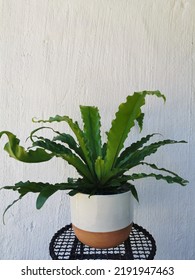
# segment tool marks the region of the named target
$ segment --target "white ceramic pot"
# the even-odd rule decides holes
[[[86,194],[79,193],[74,196],[72,196],[70,200],[71,204],[71,217],[74,231],[79,240],[84,243],[90,246],[98,248],[104,248],[113,247],[119,244],[125,240],[128,236],[131,229],[131,225],[133,221],[133,200],[132,195],[130,191],[122,193],[107,195],[96,195],[90,196]],[[93,241],[96,241],[95,245]],[[105,240],[106,244],[103,244]],[[107,241],[109,243],[107,246]],[[96,240],[98,237],[98,241]]]

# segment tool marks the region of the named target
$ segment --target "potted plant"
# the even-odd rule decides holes
[[[168,139],[147,144],[156,134],[150,134],[131,144],[130,146],[124,147],[124,143],[132,127],[137,123],[141,131],[145,114],[141,110],[147,95],[153,95],[165,99],[165,96],[158,91],[141,91],[127,97],[126,102],[121,104],[112,122],[110,130],[106,133],[108,141],[102,144],[101,135],[101,127],[99,111],[97,107],[87,106],[80,106],[83,123],[83,128],[80,128],[79,124],[67,116],[61,116],[57,115],[46,120],[33,120],[34,122],[43,123],[64,122],[68,124],[75,136],[62,132],[57,131],[49,127],[40,127],[31,132],[29,137],[31,141],[31,146],[27,149],[19,145],[20,141],[15,135],[8,131],[4,131],[0,132],[0,137],[5,134],[8,138],[8,143],[6,143],[4,149],[13,158],[20,161],[28,163],[34,163],[48,161],[55,157],[59,157],[66,161],[76,169],[79,175],[76,179],[68,178],[67,182],[52,184],[48,183],[32,182],[19,182],[12,186],[5,186],[1,189],[17,191],[19,194],[19,198],[11,203],[5,210],[4,214],[12,205],[25,196],[28,192],[38,193],[36,204],[37,209],[41,208],[49,197],[59,190],[66,190],[71,198],[71,211],[73,228],[78,239],[88,245],[99,248],[106,248],[115,246],[124,241],[128,236],[130,232],[133,219],[132,212],[132,196],[138,201],[138,195],[134,184],[135,180],[150,177],[160,180],[164,180],[168,183],[175,183],[185,186],[188,182],[175,173],[164,168],[160,168],[153,164],[145,162],[145,158],[156,152],[161,146],[179,143],[187,143],[184,141],[177,141]],[[145,165],[158,173],[132,173],[131,169],[140,165]],[[51,129],[55,135],[52,140],[37,134],[41,129]]]

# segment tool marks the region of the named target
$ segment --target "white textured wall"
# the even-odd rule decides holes
[[[195,0],[74,0],[34,0],[30,1],[20,0],[0,0],[0,131],[6,129],[12,131],[21,139],[23,145],[30,131],[38,126],[30,122],[33,116],[44,118],[58,114],[66,114],[76,119],[80,118],[78,107],[80,103],[100,106],[104,131],[109,127],[111,119],[119,103],[123,102],[128,94],[143,89],[159,89],[168,96],[166,105],[160,100],[150,97],[145,108],[147,122],[141,136],[136,129],[130,141],[148,133],[161,132],[165,138],[186,139],[188,144],[162,148],[151,160],[180,174],[191,181],[187,188],[149,179],[137,182],[137,186],[140,196],[140,204],[135,204],[135,222],[147,228],[155,237],[157,244],[157,259],[195,259],[195,163],[194,135],[195,115],[195,75],[194,26]],[[62,193],[56,193],[40,211],[35,209],[35,195],[28,196],[20,204],[16,205],[7,213],[5,227],[0,221],[0,259],[49,259],[48,246],[51,238],[56,231],[70,221],[69,205],[68,198]],[[28,179],[38,181],[61,182],[69,176],[76,176],[75,172],[59,159],[55,159],[47,163],[29,165],[14,161],[2,150],[6,137],[0,143],[0,186],[12,184],[18,181]],[[0,215],[17,194],[0,191]],[[55,128],[63,129],[65,124],[56,124]]]

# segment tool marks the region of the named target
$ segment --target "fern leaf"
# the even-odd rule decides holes
[[[140,133],[142,131],[143,127],[144,113],[141,113],[136,120],[139,126],[140,130]]]
[[[89,168],[91,173],[92,173],[92,176],[96,176],[95,175],[89,151],[87,147],[86,138],[84,135],[83,131],[80,128],[77,122],[73,122],[73,120],[67,116],[62,116],[56,115],[55,117],[51,117],[47,120],[37,120],[33,119],[33,122],[39,123],[44,122],[42,123],[62,122],[66,122],[72,130],[74,133],[82,150],[84,157],[85,161]]]
[[[156,142],[144,147],[141,149],[136,151],[130,155],[129,156],[128,155],[126,161],[124,158],[122,165],[121,163],[120,167],[125,169],[129,169],[136,166],[140,164],[140,162],[144,160],[145,158],[146,157],[152,154],[157,152],[158,149],[162,146],[170,144],[185,143],[187,142],[183,141],[177,141],[168,139],[162,141]]]
[[[6,186],[1,189],[13,190],[16,191],[20,194],[19,198],[15,200],[5,209],[4,214],[6,213],[8,209],[18,201],[24,197],[27,193],[39,193],[36,204],[37,209],[40,209],[44,204],[49,197],[59,190],[71,190],[77,188],[77,183],[69,183],[71,182],[65,183],[58,183],[54,184],[38,182],[33,182],[28,181],[24,182],[19,182],[17,183],[13,186]]]
[[[8,131],[2,131],[0,134],[0,138],[1,138],[3,134],[7,135],[9,142],[5,144],[4,149],[10,156],[11,157],[17,160],[28,163],[35,163],[42,162],[50,160],[53,156],[53,155],[48,153],[42,149],[38,148],[35,150],[25,150],[25,148],[19,145],[20,141],[21,140],[17,139],[15,135]]]
[[[164,168],[160,168],[155,165],[156,164],[152,164],[145,162],[140,162],[141,165],[146,165],[152,168],[153,169],[160,171],[163,171],[171,174],[175,176],[178,176],[175,172],[168,170]]]
[[[62,133],[58,133],[58,136],[55,136],[53,139],[53,141],[59,141],[65,144],[77,154],[85,161],[85,159],[81,149],[78,147],[77,143],[74,139],[70,134]]]
[[[101,181],[104,171],[104,161],[100,156],[96,159],[95,164],[95,170],[97,177],[101,183]]]
[[[165,97],[158,91],[145,91],[141,92],[135,92],[132,96],[128,96],[126,102],[120,105],[117,113],[115,118],[112,122],[111,128],[107,135],[108,139],[107,146],[107,150],[105,158],[105,173],[108,173],[114,166],[118,156],[120,152],[124,145],[124,141],[125,141],[132,127],[134,126],[137,119],[139,120],[140,115],[143,116],[141,111],[141,107],[145,104],[145,99],[146,95],[155,95],[158,97],[162,97],[165,101]]]
[[[134,185],[130,184],[129,184],[131,192],[134,197],[137,201],[138,203],[139,201],[139,199],[137,191]]]
[[[95,160],[100,156],[101,158],[102,154],[102,150],[101,145],[102,145],[101,140],[101,135],[100,128],[101,126],[100,121],[100,117],[99,112],[97,107],[85,106],[80,106],[80,108],[84,125],[84,133],[87,140],[87,142],[88,148],[91,154],[92,161],[95,162]]]
[[[133,174],[129,176],[129,180],[133,180],[142,179],[148,177],[153,177],[157,180],[161,180],[162,179],[164,180],[168,183],[175,183],[179,184],[183,186],[187,186],[185,185],[189,182],[186,180],[185,180],[182,178],[178,176],[165,176],[161,174],[156,174],[152,173],[148,174],[144,173],[140,173],[138,174]]]
[[[14,200],[12,203],[7,206],[3,213],[3,223],[5,226],[5,215],[8,210],[16,203],[20,200],[21,200],[23,196],[21,194],[18,199]]]
[[[91,172],[90,171],[88,168],[88,166],[75,154],[69,149],[62,145],[54,142],[48,139],[44,138],[42,138],[42,140],[37,141],[33,143],[33,146],[38,146],[43,148],[52,152],[52,154],[56,156],[56,157],[60,157],[67,161],[70,165],[74,166],[78,172],[80,174],[88,179],[88,180],[93,181]]]
[[[143,145],[147,143],[150,139],[151,138],[155,135],[157,134],[152,134],[150,135],[145,136],[147,137],[140,138],[142,139],[132,144],[124,150],[118,158],[116,162],[116,166],[119,167],[123,165],[127,162],[134,152],[135,152],[139,149],[143,147]]]

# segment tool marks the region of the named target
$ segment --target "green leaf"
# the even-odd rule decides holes
[[[24,182],[21,181],[17,183],[16,182],[15,186],[5,187],[3,188],[6,189],[11,188],[19,193],[23,196],[27,194],[28,193],[37,193],[41,191],[45,185],[44,183],[40,182],[37,183],[28,181]]]
[[[0,138],[1,138],[3,134],[7,135],[9,142],[5,144],[4,149],[10,156],[11,157],[17,160],[28,163],[35,163],[42,162],[50,160],[53,156],[53,155],[48,153],[42,149],[30,150],[25,150],[24,147],[20,146],[19,147],[20,140],[16,138],[16,136],[10,132],[8,131],[4,131],[0,132]]]
[[[85,137],[87,141],[88,149],[90,152],[93,163],[100,155],[101,158],[102,154],[102,149],[101,136],[100,127],[101,129],[100,117],[99,112],[97,107],[85,106],[80,106],[80,108],[84,125],[84,131]]]
[[[71,197],[72,196],[76,195],[79,191],[77,190],[72,190],[68,193]]]
[[[67,161],[69,164],[73,166],[77,169],[78,173],[87,178],[88,180],[93,181],[91,173],[86,164],[77,156],[69,149],[60,144],[54,142],[48,139],[44,138],[41,138],[44,140],[37,141],[33,143],[33,146],[38,146],[43,148],[52,152],[52,154],[56,156],[56,157],[60,157]]]
[[[126,185],[129,179],[129,177],[130,176],[126,175],[122,174],[124,175],[120,175],[115,178],[110,179],[106,184],[106,186],[115,186],[119,187],[123,185]]]
[[[134,152],[135,152],[139,149],[143,147],[143,145],[149,141],[151,137],[152,137],[157,134],[153,133],[155,134],[147,135],[146,137],[140,138],[142,139],[138,141],[134,143],[133,143],[122,152],[118,158],[116,162],[116,167],[119,167],[123,165],[127,162]]]
[[[142,161],[144,158],[156,152],[161,146],[169,144],[183,143],[187,143],[184,141],[166,140],[153,143],[140,149],[137,149],[142,147],[144,143],[146,143],[154,134],[146,136],[139,141],[135,143],[134,143],[123,152],[119,158],[117,163],[118,163],[117,167],[113,168],[103,179],[102,182],[104,184],[115,178],[119,177],[120,176],[130,169],[136,166],[141,164],[144,165],[144,164],[149,166],[154,169],[167,172],[171,174],[176,176],[181,183],[183,179],[180,177],[175,173],[164,168],[158,168],[156,165],[147,163]],[[131,179],[131,175],[130,174],[129,180]],[[183,180],[186,182],[188,181]]]
[[[137,174],[133,174],[128,178],[132,180],[142,179],[148,177],[153,177],[157,180],[161,180],[162,179],[166,181],[168,183],[175,183],[179,184],[183,186],[187,186],[185,185],[189,182],[186,180],[185,180],[182,178],[178,176],[165,176],[161,174],[156,174],[152,173],[148,174],[144,173],[141,173]]]
[[[43,126],[38,128],[37,128],[31,132],[29,137],[27,138],[30,138],[33,143],[34,141],[33,137],[34,138],[41,138],[39,137],[38,137],[34,134],[37,132],[44,129],[52,130],[54,133],[58,133],[58,132],[54,130],[54,129],[50,127]]]
[[[18,199],[14,200],[11,204],[7,206],[3,213],[3,223],[5,226],[5,215],[8,210],[16,203],[20,200],[21,200],[23,196],[21,195]]]
[[[114,168],[109,172],[105,175],[105,173],[103,177],[102,175],[101,182],[103,185],[106,184],[111,180],[120,178],[120,176],[124,174],[127,170],[128,172],[128,169],[117,167],[115,168]]]
[[[69,134],[64,133],[60,133],[58,132],[59,135],[54,137],[53,140],[54,141],[60,141],[68,145],[70,149],[72,149],[76,151],[78,148],[78,146],[76,142],[73,137]]]
[[[32,131],[30,135],[30,139],[31,139],[33,143],[35,142],[33,138],[34,138],[42,140],[46,139],[44,137],[40,137],[34,134],[38,131],[44,129],[51,129],[55,134],[56,132],[57,136],[53,137],[53,141],[59,141],[67,145],[72,150],[77,154],[85,161],[82,151],[78,146],[76,142],[72,136],[68,134],[64,133],[59,133],[61,132],[57,131],[50,127],[40,127]]]
[[[38,146],[48,150],[49,151],[51,151],[54,155],[67,154],[72,154],[72,151],[68,148],[65,147],[65,146],[50,140],[51,139],[49,139],[42,137],[38,137],[38,139],[42,139],[34,142],[33,143],[33,147]]]
[[[153,164],[148,163],[144,162],[139,163],[142,165],[146,165],[152,168],[153,169],[160,171],[166,172],[175,176],[173,177],[175,181],[175,177],[177,181],[175,182],[178,183],[179,181],[179,185],[180,183],[183,187],[184,186],[188,183],[189,183],[188,181],[180,177],[179,175],[174,172],[164,168],[160,168],[158,167],[154,164]]]
[[[27,193],[39,193],[36,204],[38,210],[39,209],[44,205],[44,204],[49,197],[59,190],[72,190],[77,188],[77,182],[59,183],[57,183],[53,185],[49,183],[36,182],[32,182],[29,181],[25,182],[19,182],[17,183],[13,186],[6,186],[0,189],[2,189],[13,190],[18,192],[20,194],[19,198],[15,200],[5,209],[4,214],[8,211],[7,210],[19,200],[24,197]]]
[[[142,131],[143,127],[144,113],[141,113],[136,120],[138,123],[140,129],[140,133]]]
[[[59,133],[59,135],[54,137],[53,140],[54,141],[59,141],[63,143],[68,145],[70,149],[71,149],[77,154],[85,161],[85,159],[81,149],[78,146],[76,142],[73,137],[69,134],[63,133]]]
[[[104,143],[102,147],[102,158],[105,159],[107,147],[107,143]]]
[[[95,171],[97,176],[100,181],[101,181],[104,171],[104,161],[100,156],[96,159],[95,164]]]
[[[135,121],[143,117],[141,110],[141,108],[145,103],[145,99],[146,95],[154,95],[158,97],[162,97],[165,101],[165,96],[158,91],[145,91],[141,92],[135,92],[132,96],[128,96],[126,102],[120,105],[117,113],[115,118],[112,122],[111,128],[107,135],[108,136],[107,149],[105,160],[105,174],[109,172],[114,166],[116,162],[118,156],[120,152],[124,145],[124,141],[125,141],[131,129],[135,124]]]
[[[183,143],[187,143],[184,141],[177,141],[168,139],[162,141],[156,142],[144,147],[141,149],[136,151],[128,156],[127,156],[126,160],[123,160],[123,163],[119,165],[126,170],[136,166],[139,165],[142,160],[144,160],[144,158],[154,153],[156,153],[159,148],[165,145],[172,144]]]
[[[63,121],[67,123],[74,133],[82,150],[84,157],[84,159],[89,168],[92,175],[92,176],[96,176],[95,175],[89,152],[88,148],[87,147],[86,139],[83,132],[80,128],[77,122],[73,122],[73,120],[67,116],[61,116],[57,115],[54,117],[50,117],[49,120],[38,120],[33,119],[33,122],[39,123],[43,122],[44,123],[61,122]]]
[[[5,210],[3,214],[3,221],[5,224],[4,219],[4,217],[6,213],[13,205],[24,197],[27,193],[32,192],[34,193],[39,192],[42,190],[43,183],[32,183],[28,181],[26,182],[19,182],[17,183],[13,186],[6,186],[1,188],[0,190],[4,189],[7,190],[11,190],[16,191],[20,194],[19,198],[15,200],[9,205],[8,206]]]
[[[175,172],[168,170],[164,168],[160,168],[155,165],[156,164],[152,164],[145,162],[140,162],[141,165],[146,165],[156,170],[163,171],[171,174],[175,176],[178,176]]]
[[[39,209],[43,206],[47,199],[56,192],[57,192],[58,189],[50,188],[46,188],[48,189],[45,189],[38,195],[36,203],[36,208]]]
[[[138,203],[139,201],[138,194],[136,189],[134,185],[130,184],[130,189],[132,194],[137,201]]]

